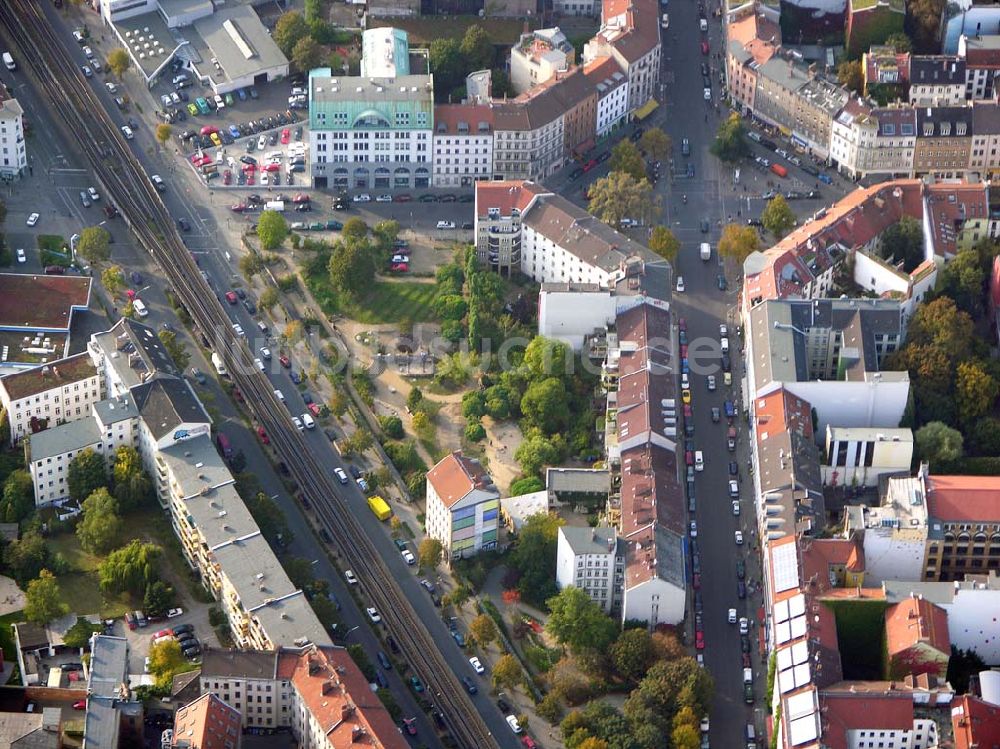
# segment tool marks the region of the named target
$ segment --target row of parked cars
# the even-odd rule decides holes
[[[207,149],[217,145],[210,136],[212,132],[218,133],[220,145],[232,145],[237,138],[248,137],[256,135],[298,122],[298,117],[291,109],[273,115],[242,123],[232,124],[225,127],[205,126],[198,130],[189,129],[182,132],[178,136],[182,142],[189,143],[193,146]],[[247,145],[248,152],[252,152],[254,147],[249,144],[257,145],[256,141],[250,140]],[[279,136],[272,132],[269,137],[273,137],[274,142],[270,145],[276,144]],[[297,128],[298,138],[301,138],[301,128]]]
[[[152,645],[175,641],[179,645],[184,656],[191,660],[201,655],[201,646],[194,632],[194,625],[186,623],[172,627],[159,630],[151,637]],[[146,657],[146,671],[148,672],[150,658]]]

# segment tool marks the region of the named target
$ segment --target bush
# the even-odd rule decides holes
[[[382,430],[389,439],[403,439],[404,433],[402,422],[398,416],[392,415],[380,416],[378,420]]]
[[[485,429],[477,419],[474,421],[470,421],[467,425],[464,432],[465,439],[469,442],[478,442],[484,439],[486,435]]]

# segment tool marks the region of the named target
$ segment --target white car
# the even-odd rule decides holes
[[[269,360],[273,357],[270,351],[267,347],[261,347],[260,350],[261,357],[265,360]]]
[[[436,225],[436,228],[440,230],[445,229],[455,229],[456,227],[455,223],[452,221],[439,220]]]
[[[735,516],[739,516],[741,511],[740,502],[734,500],[732,503],[732,514]]]
[[[736,624],[737,620],[737,613],[735,608],[729,608],[728,613],[727,620],[729,624]]]
[[[259,184],[265,186],[269,185],[271,182],[271,178],[268,172],[265,171],[260,174]]]
[[[112,82],[108,81],[105,85],[110,94],[116,94],[118,89],[116,85]]]
[[[267,136],[262,134],[258,139],[257,144],[257,150],[263,150],[267,145]]]
[[[381,194],[376,197],[376,202],[383,203],[389,203],[393,202],[392,194]]]
[[[522,730],[518,722],[517,718],[513,715],[508,715],[504,717],[511,730],[516,734],[520,734]]]
[[[150,657],[146,656],[144,660],[144,673],[149,673],[150,667]]]
[[[744,540],[743,535],[741,531],[737,530],[734,534],[735,541],[736,545],[743,545]]]
[[[225,109],[225,102],[221,95],[216,95],[214,98],[218,110],[222,110]]]
[[[724,337],[728,337],[728,326],[723,323],[719,325],[719,334],[720,338]]]
[[[401,555],[407,565],[414,565],[416,561],[414,554],[408,549],[404,549],[401,551]]]
[[[346,580],[350,585],[354,585],[358,584],[358,580],[352,570],[348,569],[349,570],[345,570],[344,575]]]
[[[748,634],[749,628],[749,623],[747,617],[741,617],[739,620],[739,631],[741,635]]]
[[[298,416],[291,416],[292,420],[297,429],[301,432],[305,431],[304,430],[304,426],[301,420]]]
[[[739,488],[737,480],[729,480],[729,493],[731,497],[739,497]]]
[[[689,525],[689,531],[691,538],[697,538],[698,534],[697,525],[696,521],[691,521]]]
[[[30,214],[26,221],[26,225],[30,227],[34,227],[39,222],[40,214],[36,212]]]
[[[372,622],[377,624],[381,622],[381,618],[376,608],[372,607],[366,608],[366,612],[369,618]]]
[[[481,675],[485,673],[485,669],[482,664],[479,658],[475,656],[469,658],[469,661],[474,670],[477,674]]]
[[[87,189],[90,199],[95,202],[100,201],[100,196],[96,189],[92,186]]]
[[[176,618],[182,616],[184,612],[182,608],[172,608],[167,611],[167,617],[168,619],[172,618]]]
[[[710,720],[708,716],[701,718],[700,729],[702,733],[708,733],[710,730]]]
[[[341,484],[346,485],[348,482],[348,478],[346,474],[340,467],[334,469],[334,472],[338,479]]]
[[[131,128],[127,125],[121,126],[121,130],[123,134],[126,139],[130,140],[134,138],[134,134]]]
[[[679,293],[684,293],[685,289],[685,285],[683,276],[678,276],[676,282],[676,291]]]
[[[714,375],[707,375],[707,387],[709,391],[716,391],[716,379]]]
[[[83,51],[85,55],[88,60],[93,59],[95,55],[92,49],[88,46],[84,46]]]
[[[703,96],[705,101],[711,101],[712,96],[712,92],[710,88],[704,88],[703,92]]]
[[[16,250],[17,260],[18,263],[26,263],[26,257],[25,250],[20,248]]]
[[[254,363],[260,372],[265,372],[265,366],[263,362],[260,358],[254,358]]]
[[[244,331],[242,327],[239,323],[234,323],[232,327],[233,327],[234,331],[237,335],[241,337],[245,337]]]
[[[357,194],[357,195],[353,196],[352,200],[357,203],[370,202],[372,197],[367,193]]]

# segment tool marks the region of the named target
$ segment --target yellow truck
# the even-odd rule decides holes
[[[387,503],[382,497],[375,495],[377,496],[372,496],[367,499],[368,505],[373,513],[380,521],[384,521],[390,518],[392,514],[392,510]]]

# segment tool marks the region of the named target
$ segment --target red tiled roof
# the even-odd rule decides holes
[[[816,587],[815,592],[821,593],[832,587],[829,578],[830,567],[843,566],[852,573],[864,570],[864,552],[860,543],[855,540],[839,539],[804,539],[801,543],[801,559],[803,582],[807,584],[814,580]]]
[[[493,128],[493,111],[488,104],[443,104],[434,106],[434,116],[435,132],[439,132],[440,125],[445,125],[445,130],[440,132],[452,135],[460,134],[465,135],[487,135],[491,133]],[[485,123],[489,126],[489,130],[484,132],[479,130],[479,123]],[[467,131],[460,132],[458,123],[463,123],[469,127]]]
[[[360,670],[344,649],[335,647],[318,647],[304,654],[281,653],[279,672],[292,671],[291,680],[314,720],[322,727],[331,745],[335,747],[378,747],[382,749],[407,749],[408,745],[383,704],[371,690]]]
[[[0,274],[0,328],[34,330],[69,330],[73,309],[86,309],[89,303],[91,279],[87,277],[48,275]]]
[[[548,192],[541,186],[535,182],[517,180],[511,181],[483,181],[476,181],[475,190],[477,215],[485,217],[489,209],[496,208],[502,217],[510,217],[512,209],[516,208],[523,215],[529,204],[537,196]]]
[[[466,457],[459,451],[454,451],[436,464],[426,475],[426,479],[434,488],[438,496],[446,507],[450,507],[476,489],[490,488],[495,491],[488,473],[479,462]]]
[[[927,206],[930,212],[930,226],[934,239],[934,249],[937,255],[953,255],[957,253],[956,240],[964,220],[974,218],[987,218],[989,211],[985,184],[971,185],[966,184],[960,185],[943,183],[926,186]]]
[[[950,653],[950,642],[947,615],[942,608],[922,598],[912,597],[888,608],[885,615],[886,629],[887,651],[890,657],[908,650],[918,643],[923,643],[935,649],[947,657]]]
[[[954,732],[956,749],[994,749],[1000,745],[1000,706],[991,704],[972,695],[963,695],[952,709],[952,725]]]
[[[813,430],[810,404],[784,388],[780,389],[757,399],[755,411],[757,416],[757,438],[761,439],[789,431],[796,432],[811,440]]]
[[[240,712],[226,703],[210,691],[178,710],[175,716],[174,727],[174,745],[190,747],[190,749],[232,749],[239,746],[242,733],[242,720]]]
[[[914,717],[912,696],[905,692],[889,692],[877,693],[861,690],[854,691],[829,689],[820,692],[820,705],[823,723],[823,741],[827,749],[847,749],[851,744],[848,740],[848,730],[912,730]]]
[[[995,521],[1000,514],[1000,476],[947,476],[933,475],[928,477],[928,512],[931,517],[948,522]]]
[[[602,9],[602,28],[595,38],[613,46],[628,63],[637,62],[660,43],[659,7],[656,0],[603,0]],[[625,15],[624,26],[607,26],[609,20]]]

